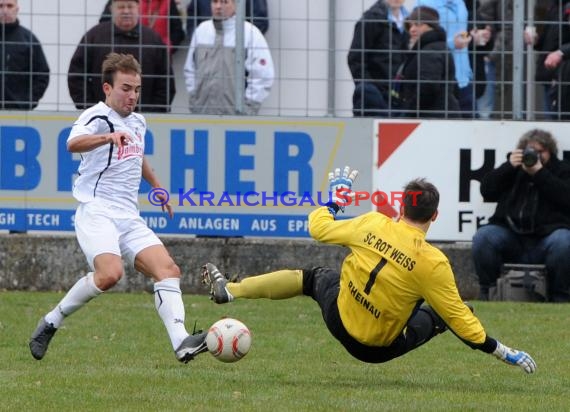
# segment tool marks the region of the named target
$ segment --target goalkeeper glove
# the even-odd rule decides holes
[[[334,172],[330,172],[328,177],[329,183],[329,190],[332,195],[332,202],[337,205],[339,209],[343,212],[346,205],[350,204],[354,195],[352,191],[352,185],[358,175],[358,170],[354,169],[351,171],[350,166],[345,166],[341,176],[341,168],[335,168]],[[336,215],[337,208],[331,208],[334,213],[332,214]]]
[[[508,347],[497,341],[497,347],[493,353],[494,356],[508,364],[514,366],[518,366],[522,369],[527,373],[531,373],[535,372],[536,368],[536,364],[532,357],[526,353],[522,351],[516,350]]]

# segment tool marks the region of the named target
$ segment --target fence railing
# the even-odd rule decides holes
[[[349,2],[330,0],[269,0],[269,30],[265,35],[275,66],[275,79],[269,95],[261,105],[260,115],[297,116],[352,116],[352,100],[355,82],[348,69],[347,58],[356,22],[374,1]],[[469,28],[491,25],[503,47],[497,47],[492,51],[471,50],[473,56],[484,53],[483,63],[487,78],[473,78],[470,87],[485,86],[487,103],[486,110],[474,111],[471,117],[509,119],[567,120],[570,116],[570,60],[566,55],[556,70],[547,71],[548,76],[536,79],[537,65],[551,50],[544,49],[543,35],[548,32],[558,40],[553,44],[559,48],[570,43],[570,3],[558,2],[558,14],[535,16],[535,8],[546,3],[535,6],[534,0],[512,0],[512,20],[493,21],[481,20],[475,13],[468,23]],[[20,0],[20,23],[31,30],[41,43],[50,68],[49,85],[36,110],[76,110],[68,89],[69,64],[82,36],[99,21],[106,0],[62,0],[56,1]],[[179,45],[172,46],[173,53],[165,64],[164,73],[154,75],[168,77],[168,70],[172,67],[176,91],[169,108],[172,113],[190,113],[184,71],[189,45],[189,37]],[[233,91],[237,113],[243,113],[245,79],[241,79]],[[243,70],[243,61],[248,57],[240,52],[234,54],[238,64],[234,66],[233,76],[245,77],[249,74]],[[535,27],[539,37],[536,44],[530,45],[524,42],[525,27]],[[2,65],[6,63],[6,50],[11,43],[2,24]],[[22,71],[6,68],[0,74],[2,84],[15,74],[22,76]],[[236,0],[239,22],[246,20],[245,12],[245,0]],[[391,55],[400,51],[387,49],[374,51]],[[2,105],[7,98],[4,85],[0,98]],[[239,41],[247,34],[238,30],[235,34]],[[499,1],[504,16],[507,2]],[[33,72],[29,72],[28,83],[32,82]],[[446,112],[443,117],[448,117],[454,113]]]

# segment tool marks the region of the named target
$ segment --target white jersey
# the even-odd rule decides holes
[[[82,135],[97,135],[121,131],[129,134],[133,141],[120,149],[115,145],[111,143],[98,147],[89,152],[81,153],[81,162],[78,170],[79,176],[74,183],[73,196],[80,202],[85,203],[97,200],[102,205],[112,210],[114,216],[138,214],[138,192],[142,175],[142,166],[144,151],[144,138],[146,131],[146,121],[142,115],[133,113],[126,117],[122,117],[103,102],[98,104],[84,111],[73,125],[67,141]]]

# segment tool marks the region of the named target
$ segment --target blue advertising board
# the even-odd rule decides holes
[[[357,184],[364,190],[370,190],[372,167],[372,121],[364,119],[233,118],[176,116],[149,116],[147,133],[145,137],[145,154],[161,180],[163,193],[169,196],[176,213],[172,220],[162,211],[154,190],[145,182],[141,186],[139,200],[142,216],[156,233],[218,236],[308,237],[306,215],[328,199],[327,174],[335,167],[351,166],[362,170]],[[0,230],[27,231],[73,231],[73,216],[77,204],[71,194],[81,155],[69,153],[65,147],[70,128],[78,113],[47,113],[6,114],[0,115]],[[370,204],[351,207],[347,215],[351,216],[370,210]]]

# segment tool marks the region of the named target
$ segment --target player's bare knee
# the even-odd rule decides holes
[[[95,283],[98,288],[104,291],[109,289],[116,285],[122,277],[124,272],[122,267],[120,268],[109,268],[99,271],[95,273]]]
[[[157,271],[158,272],[153,276],[157,282],[158,281],[159,281],[170,278],[180,278],[181,274],[181,272],[179,266],[173,261]]]
[[[180,278],[181,274],[181,271],[178,265],[177,265],[173,262],[167,266],[165,273],[167,273],[166,277],[171,278]]]

